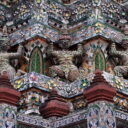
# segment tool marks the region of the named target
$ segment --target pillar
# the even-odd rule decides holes
[[[20,96],[20,92],[16,91],[11,84],[9,78],[8,80],[8,76],[4,75],[0,76],[0,128],[16,128],[17,123],[16,121],[17,105],[18,100]]]
[[[128,46],[128,24],[125,24],[124,31],[125,36],[122,41],[123,45],[125,45],[125,48],[127,44]]]
[[[95,76],[91,85],[88,89],[84,91],[84,95],[86,99],[88,104],[88,108],[87,123],[88,128],[116,128],[116,122],[114,108],[113,97],[115,96],[116,92],[116,90],[111,86],[106,81],[102,75],[102,72],[100,70],[96,70],[95,75]]]

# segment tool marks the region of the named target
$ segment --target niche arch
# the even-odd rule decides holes
[[[106,62],[105,57],[103,52],[99,47],[94,54],[94,62],[95,70],[98,69],[102,70],[100,71],[105,71],[106,69]]]
[[[42,52],[38,46],[36,46],[32,51],[30,57],[29,68],[29,72],[38,72],[36,73],[44,74],[44,68],[45,62],[43,57],[43,53]]]

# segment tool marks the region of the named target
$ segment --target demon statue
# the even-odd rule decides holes
[[[14,59],[19,58],[22,54],[22,48],[24,48],[20,45],[18,49],[17,53],[9,53],[5,52],[5,48],[3,52],[1,49],[0,56],[0,74],[7,73],[10,79],[14,78],[15,74],[15,69],[9,64],[9,60],[12,59]]]
[[[22,51],[23,47],[21,46],[19,46],[17,53],[8,53],[7,51],[9,46],[8,43],[9,43],[8,41],[8,37],[6,27],[4,27],[3,30],[3,34],[0,40],[0,74],[1,76],[4,72],[5,73],[10,77],[8,78],[13,79],[15,75],[15,70],[10,64],[10,60],[13,59],[19,58],[22,54]]]
[[[55,65],[50,67],[50,70],[52,77],[59,76],[60,78],[64,78],[72,82],[72,81],[76,80],[79,76],[79,72],[77,67],[73,64],[73,58],[76,56],[82,55],[82,45],[80,44],[78,44],[78,48],[77,51],[70,51],[66,49],[57,51],[58,50],[53,50],[53,43],[51,43],[50,46],[48,53],[49,54],[55,56],[57,58],[59,65]]]
[[[117,76],[122,77],[126,77],[128,73],[128,50],[124,51],[120,51],[116,49],[116,47],[115,43],[112,43],[111,47],[110,48],[109,54],[114,57],[118,58],[118,60],[121,60],[122,64],[123,65],[115,66],[114,71]]]

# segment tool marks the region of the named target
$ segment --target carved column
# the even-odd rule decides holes
[[[92,83],[91,82],[91,87],[86,90],[85,89],[84,95],[87,100],[88,104],[88,109],[87,124],[88,128],[116,128],[116,122],[114,110],[113,97],[115,96],[116,92],[116,90],[109,85],[106,81],[102,75],[102,72],[100,70],[96,70],[95,75],[95,76]]]
[[[20,96],[20,92],[16,91],[11,84],[9,80],[7,75],[3,75],[1,76],[0,77],[0,127],[3,128],[16,128],[17,123],[16,120],[17,104],[18,100]]]
[[[124,28],[124,32],[125,36],[122,41],[125,47],[128,46],[128,24],[126,24]]]

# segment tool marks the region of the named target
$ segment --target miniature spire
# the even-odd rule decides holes
[[[69,106],[68,105],[62,96],[58,95],[57,91],[56,91],[54,88],[51,92],[49,97],[47,101],[46,99],[46,102],[43,104],[42,105],[40,108],[40,112],[43,117],[45,118],[56,117],[60,117],[68,115],[68,114],[70,110]]]
[[[116,90],[111,86],[109,84],[104,78],[102,75],[103,72],[98,69],[95,71],[95,76],[92,83],[91,82],[91,86],[84,92],[84,96],[86,97],[88,103],[91,103],[97,101],[104,101],[104,100],[106,101],[113,102],[113,97],[115,96],[116,92]]]
[[[0,75],[0,104],[1,112],[0,112],[2,116],[0,116],[0,117],[3,122],[4,123],[0,123],[0,127],[5,127],[3,128],[8,127],[12,128],[15,127],[17,124],[17,118],[16,120],[17,115],[16,117],[17,111],[18,101],[21,95],[21,93],[14,89],[13,86],[10,81],[6,72],[2,75]]]
[[[21,95],[19,91],[18,93],[17,89],[16,91],[10,81],[7,73],[2,74],[4,75],[0,75],[0,104],[2,102],[3,104],[3,102],[8,104],[11,105],[17,106],[17,104],[18,100]]]
[[[10,82],[10,81],[6,72],[4,74],[0,76],[0,88],[4,87],[14,89],[11,83]]]
[[[72,1],[70,0],[63,0],[62,1],[64,4],[68,4]]]

